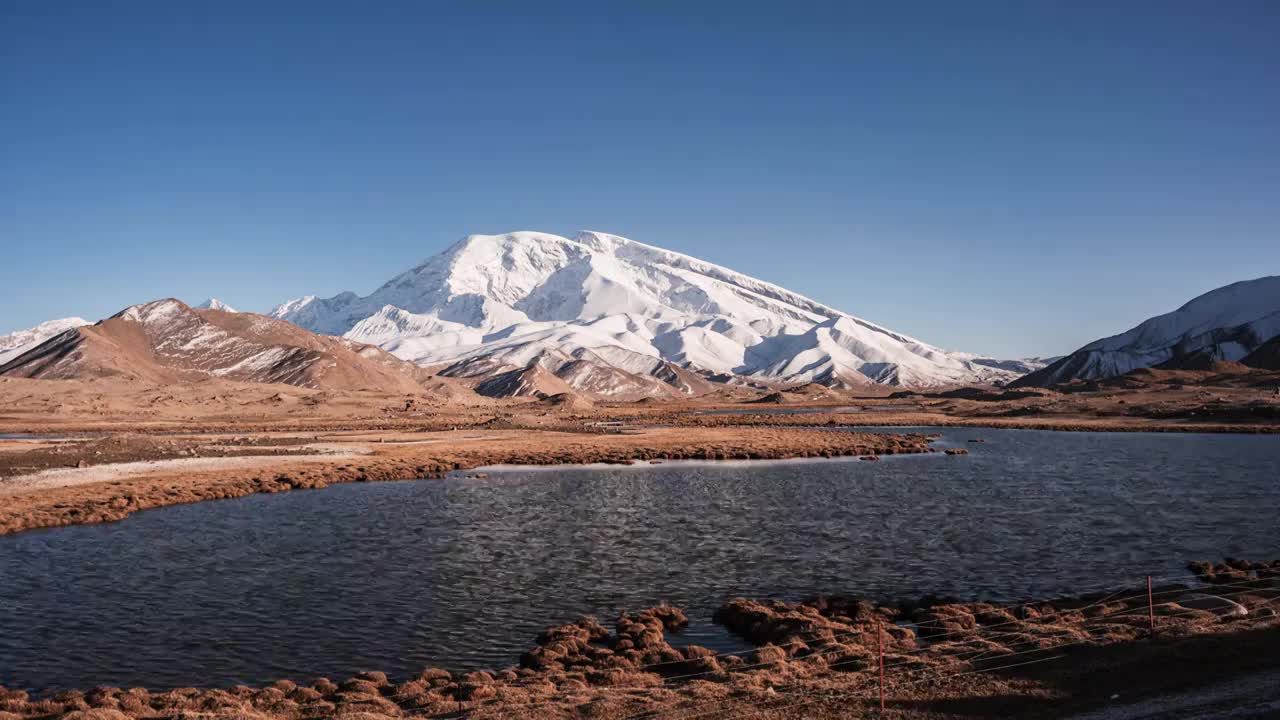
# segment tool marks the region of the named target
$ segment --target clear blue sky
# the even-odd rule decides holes
[[[262,311],[293,295],[366,292],[467,233],[533,229],[564,233],[587,228],[613,232],[728,265],[944,347],[1011,356],[1065,352],[1228,282],[1280,272],[1280,2],[959,2],[915,3],[579,2],[93,2],[0,3],[0,333],[71,313],[97,319],[135,302],[171,295],[197,302],[213,294],[243,309]]]

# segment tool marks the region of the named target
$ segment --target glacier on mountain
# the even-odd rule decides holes
[[[969,354],[948,352],[771,284],[708,262],[610,234],[587,231],[570,238],[539,232],[516,232],[500,235],[471,235],[363,297],[348,291],[327,299],[307,296],[278,305],[270,314],[313,331],[378,345],[395,355],[446,375],[493,376],[538,365],[577,390],[610,395],[611,383],[628,387],[622,395],[696,392],[705,379],[778,385],[815,382],[840,387],[882,384],[923,387],[1012,380],[1019,374]]]

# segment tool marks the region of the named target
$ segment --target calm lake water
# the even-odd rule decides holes
[[[73,437],[96,437],[99,435],[90,435],[88,434],[75,436],[63,434],[40,434],[18,433],[0,433],[0,440],[31,439],[65,439]]]
[[[762,463],[674,463],[652,466],[493,470],[487,479],[360,484],[151,510],[116,524],[55,529],[0,537],[0,685],[37,689],[115,685],[152,687],[268,682],[278,678],[345,677],[361,669],[380,669],[402,678],[429,666],[463,669],[512,665],[541,628],[593,611],[609,621],[620,610],[669,601],[688,609],[694,621],[685,639],[728,651],[742,645],[709,622],[714,608],[732,596],[802,598],[822,591],[900,598],[931,592],[972,598],[1015,599],[1046,597],[1181,572],[1188,558],[1280,557],[1280,436],[1068,433],[951,428],[940,443],[967,447],[971,455],[892,457],[880,462],[815,460]]]

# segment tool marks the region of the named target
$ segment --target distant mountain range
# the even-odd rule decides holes
[[[877,385],[924,387],[1009,381],[1040,365],[1032,361],[997,360],[942,349],[830,307],[783,288],[691,257],[605,233],[583,232],[572,238],[537,232],[516,232],[503,235],[471,235],[363,297],[348,291],[327,299],[309,296],[282,303],[270,314],[316,332],[378,345],[393,354],[446,376],[493,379],[519,374],[549,385],[554,377],[575,390],[620,398],[695,393],[711,381],[780,385],[814,383],[843,388]]]
[[[43,379],[126,378],[161,384],[215,378],[254,383],[280,383],[315,389],[376,390],[391,393],[412,393],[425,390],[431,375],[374,347],[339,338],[316,335],[288,323],[259,315],[208,309],[195,310],[175,299],[166,299],[133,306],[91,326],[77,320],[61,321],[66,329],[16,349],[0,366],[0,376]]]
[[[17,331],[0,337],[0,367],[26,350],[37,345],[51,337],[58,335],[68,330],[90,324],[87,320],[77,317],[71,317],[46,321],[32,328]]]
[[[1015,381],[1011,386],[1045,386],[1077,380],[1103,379],[1124,374],[1139,368],[1156,367],[1177,368],[1206,361],[1253,362],[1249,356],[1280,334],[1280,276],[1269,276],[1224,286],[1197,297],[1176,310],[1147,320],[1124,333],[1095,341],[1060,359]],[[1265,362],[1260,355],[1256,362]]]
[[[571,239],[544,233],[469,236],[363,297],[349,291],[324,300],[310,296],[282,303],[267,316],[242,313],[214,297],[194,308],[172,299],[133,306],[93,326],[79,317],[56,320],[0,337],[0,375],[45,378],[113,375],[163,381],[201,377],[408,393],[433,384],[436,390],[501,397],[570,397],[624,400],[697,396],[731,384],[767,390],[813,384],[846,391],[880,385],[927,388],[980,384],[1039,386],[1112,377],[1145,367],[1196,368],[1221,360],[1275,368],[1280,350],[1280,277],[1266,277],[1221,287],[1119,335],[1099,340],[1061,358],[998,359],[940,349],[763,281],[680,254],[603,233],[583,232]]]

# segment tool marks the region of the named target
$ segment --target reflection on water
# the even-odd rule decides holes
[[[72,435],[62,434],[39,434],[17,433],[0,433],[0,440],[13,440],[22,439],[26,440],[33,439],[67,439],[79,437],[97,437],[97,435],[83,434]]]
[[[1088,585],[1179,572],[1188,558],[1278,557],[1280,526],[1276,521],[1279,438],[1264,436],[1066,433],[1014,430],[942,429],[944,441],[969,447],[970,456],[894,456],[883,461],[813,460],[773,463],[673,463],[644,466],[499,470],[482,479],[348,485],[146,511],[117,524],[56,529],[0,537],[0,684],[27,688],[258,683],[282,677],[345,676],[365,668],[405,676],[431,665],[460,669],[513,664],[541,628],[591,611],[611,620],[619,610],[668,601],[689,609],[695,621],[687,640],[725,650],[740,646],[708,621],[716,605],[735,595],[797,598],[824,591],[899,597],[929,592],[998,599],[1054,596]]]

